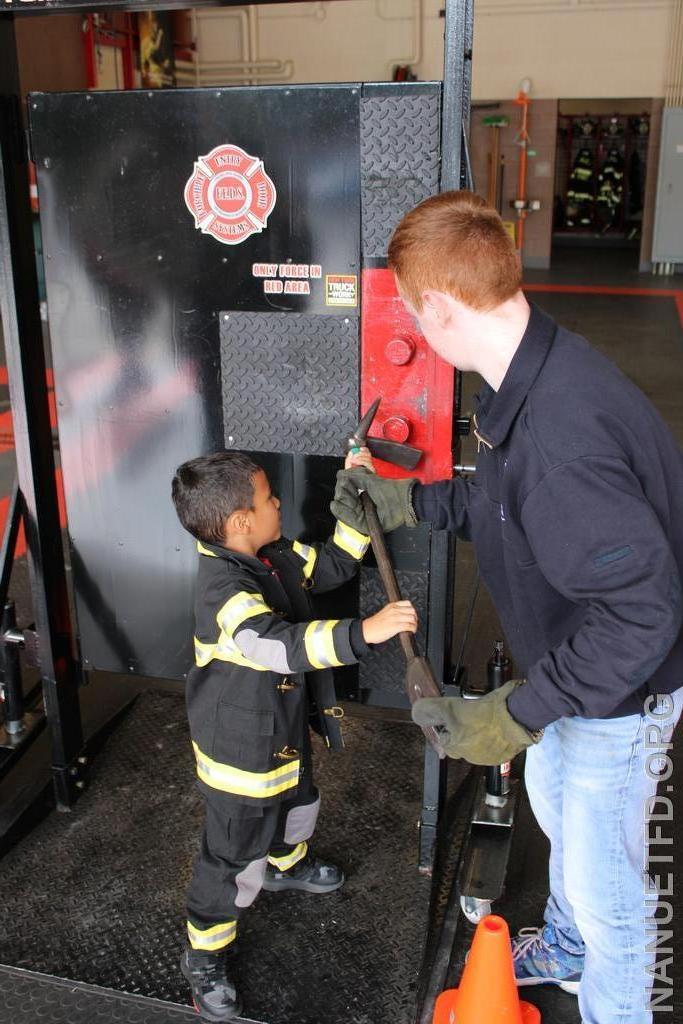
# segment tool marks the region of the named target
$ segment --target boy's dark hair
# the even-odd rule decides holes
[[[196,538],[207,543],[223,545],[225,520],[236,510],[253,508],[253,478],[262,468],[247,456],[236,452],[220,451],[187,461],[178,468],[172,482],[172,498],[180,521],[184,528]]]

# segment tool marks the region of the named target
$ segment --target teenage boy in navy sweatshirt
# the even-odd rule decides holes
[[[564,329],[523,297],[518,257],[497,213],[471,192],[461,191],[431,197],[405,216],[392,237],[388,257],[402,298],[431,347],[449,363],[484,377],[474,424],[478,447],[476,475],[423,486],[413,480],[386,481],[357,468],[340,474],[333,512],[358,529],[366,529],[357,490],[365,489],[376,502],[385,530],[424,520],[474,543],[480,569],[501,619],[520,677],[476,703],[456,698],[417,701],[412,711],[416,723],[446,730],[448,754],[479,764],[500,764],[527,747],[526,784],[534,813],[551,842],[550,889],[543,928],[525,928],[513,942],[518,985],[550,983],[578,994],[582,1024],[652,1024],[651,984],[655,976],[657,874],[647,875],[646,816],[653,813],[657,776],[653,747],[665,753],[683,703],[683,648],[681,586],[683,571],[683,458],[669,430],[644,394],[582,338]]]

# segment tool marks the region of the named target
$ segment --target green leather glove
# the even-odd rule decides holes
[[[463,758],[470,763],[478,765],[497,765],[510,760],[518,753],[540,740],[543,734],[542,730],[532,733],[516,721],[508,710],[506,700],[515,689],[527,681],[516,679],[478,699],[452,698],[424,698],[416,701],[412,708],[412,719],[420,726],[434,726],[441,730],[441,742],[448,756],[454,758]]]
[[[330,505],[330,509],[335,518],[364,535],[369,535],[369,530],[358,487],[348,476],[348,471],[339,471],[337,475],[337,481],[333,500]]]
[[[367,535],[368,530],[358,492],[362,490],[366,491],[377,507],[378,517],[385,532],[389,532],[403,525],[414,526],[418,523],[410,500],[413,487],[417,482],[415,478],[397,480],[382,478],[361,467],[348,470],[342,470],[337,475],[337,486],[331,508],[333,515],[348,525]],[[349,519],[349,515],[354,516],[354,522]]]

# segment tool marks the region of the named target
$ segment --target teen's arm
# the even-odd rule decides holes
[[[475,483],[460,476],[455,478],[424,485],[416,482],[411,492],[411,503],[417,520],[430,522],[436,529],[451,531],[464,540],[471,540],[472,533],[470,517]]]

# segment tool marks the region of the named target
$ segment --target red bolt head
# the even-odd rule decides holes
[[[382,434],[386,439],[402,443],[406,442],[410,436],[411,428],[409,421],[403,417],[397,416],[391,416],[382,424]]]
[[[395,337],[388,342],[385,349],[385,355],[388,361],[394,365],[400,366],[408,364],[414,356],[416,345],[411,339],[402,337]]]

